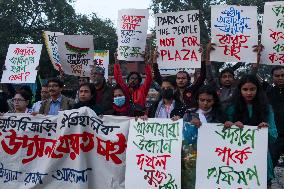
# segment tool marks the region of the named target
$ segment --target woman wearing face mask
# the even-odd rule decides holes
[[[123,91],[123,89],[120,85],[116,85],[116,86],[113,91],[113,107],[114,111],[113,115],[120,116],[130,116],[131,112],[130,111],[130,96],[127,92],[128,89],[126,87]]]
[[[103,113],[103,109],[97,105],[96,104],[96,96],[95,87],[93,84],[89,83],[85,83],[81,85],[80,84],[79,91],[79,102],[75,104],[73,108],[76,109],[80,108],[85,106],[90,108],[94,111],[95,111],[97,115],[102,115]]]
[[[149,118],[170,118],[174,120],[177,120],[183,117],[185,111],[185,107],[183,105],[179,100],[179,99],[175,94],[176,89],[176,85],[175,80],[170,78],[171,77],[166,77],[165,79],[164,77],[161,87],[161,98],[149,108],[148,115]],[[145,115],[142,119],[146,119]]]
[[[277,132],[275,123],[274,118],[274,114],[272,108],[268,103],[267,99],[260,85],[256,76],[252,75],[245,75],[240,79],[237,90],[235,94],[235,100],[234,104],[227,109],[227,120],[224,124],[224,128],[229,128],[233,125],[241,128],[245,125],[257,126],[259,128],[268,127],[268,143],[271,144],[276,140],[277,136]],[[268,188],[270,188],[271,180],[274,176],[273,167],[269,152],[268,154],[268,159],[267,163],[268,167],[267,172]]]
[[[212,87],[204,85],[198,91],[196,95],[194,104],[195,108],[189,109],[186,113],[184,117],[185,122],[190,122],[194,125],[198,127],[203,123],[217,123],[224,122],[225,120],[217,93]]]

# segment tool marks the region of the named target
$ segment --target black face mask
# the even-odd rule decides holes
[[[172,89],[163,89],[162,88],[161,93],[162,98],[170,100],[171,99],[174,97],[174,90]]]

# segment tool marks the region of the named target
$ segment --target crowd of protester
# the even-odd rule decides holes
[[[152,54],[149,58],[145,58],[146,67],[145,72],[146,77],[142,83],[142,75],[138,72],[130,72],[125,81],[122,76],[122,72],[115,53],[114,77],[116,81],[116,86],[110,86],[104,77],[104,69],[100,67],[93,67],[90,78],[78,78],[79,83],[79,87],[74,100],[63,95],[62,92],[64,84],[59,78],[52,78],[48,80],[47,84],[41,86],[41,100],[32,104],[32,92],[27,86],[23,86],[11,93],[9,89],[2,90],[0,97],[1,103],[0,112],[19,113],[24,113],[52,115],[57,115],[59,111],[83,107],[86,106],[93,110],[99,115],[108,115],[138,117],[142,119],[155,118],[170,118],[173,120],[183,119],[199,128],[205,123],[224,123],[224,127],[228,128],[234,125],[238,127],[242,128],[246,125],[256,126],[260,128],[268,127],[268,139],[269,143],[268,162],[268,187],[274,176],[273,168],[278,165],[278,161],[280,157],[284,152],[284,66],[274,66],[271,72],[272,84],[267,83],[258,76],[258,63],[253,65],[251,73],[242,75],[240,79],[237,79],[232,69],[226,68],[221,71],[218,78],[213,77],[212,66],[210,60],[210,53],[214,48],[214,44],[209,43],[207,47],[204,59],[200,70],[194,74],[194,80],[191,84],[191,76],[185,71],[180,71],[174,76],[170,76],[162,77],[159,71],[157,61],[157,54]],[[152,85],[155,86],[158,95],[154,102],[147,103],[147,96]],[[255,51],[259,57],[262,46],[258,46]]]

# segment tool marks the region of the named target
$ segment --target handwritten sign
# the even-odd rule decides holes
[[[0,178],[1,188],[11,189],[20,188],[24,189],[35,188],[43,188],[47,189],[62,188],[78,188],[82,189],[95,188],[114,189],[112,188],[124,189],[124,184],[126,139],[130,122],[129,118],[123,117],[116,118],[112,116],[107,116],[102,120],[96,116],[95,112],[88,108],[82,108],[60,112],[58,116],[39,116],[34,117],[27,114],[8,114],[0,118],[0,146],[1,150],[0,159]]]
[[[201,53],[199,53],[200,43],[199,11],[193,10],[191,11],[187,11],[164,13],[160,13],[155,15],[155,20],[157,40],[158,50],[159,54],[158,61],[160,71],[164,74],[175,74],[181,70],[185,70],[191,68],[201,68]]]
[[[206,124],[201,126],[198,132],[198,143],[197,147],[198,151],[196,173],[196,189],[213,188],[228,189],[245,188],[262,189],[267,187],[267,159],[268,129],[257,129],[257,127],[249,126],[245,126],[244,129],[234,128],[224,130],[223,127],[216,124]]]
[[[118,27],[117,31],[118,39],[118,60],[135,61],[144,61],[143,54],[145,50],[147,33],[148,25],[149,11],[146,9],[124,9],[118,11]]]
[[[258,44],[257,16],[257,7],[253,6],[241,6],[221,5],[216,6],[211,6],[211,27],[212,43],[215,43],[217,46],[216,50],[212,51],[210,57],[210,61],[227,62],[240,62],[257,63],[257,54],[253,50],[253,46]]]
[[[61,64],[63,70],[65,74],[84,77],[89,77],[90,75],[90,66],[94,65],[93,61],[94,59],[94,53],[93,36],[91,35],[60,35],[62,36],[58,36],[58,45]]]
[[[272,4],[266,4],[264,8],[263,26],[262,31],[262,43],[265,47],[262,52],[261,57],[261,62],[262,64],[273,65],[279,65],[284,64],[284,2],[281,3],[279,2]]]
[[[45,42],[46,47],[51,61],[54,67],[57,71],[60,71],[62,69],[61,67],[59,55],[58,50],[58,46],[57,39],[59,35],[64,35],[64,33],[59,32],[55,32],[45,31],[44,30],[43,35]]]
[[[128,148],[126,160],[126,166],[125,189],[143,189],[158,188],[162,189],[171,188],[180,189],[181,187],[180,181],[181,177],[181,147],[182,139],[181,141],[182,127],[182,120],[173,123],[170,119],[150,119],[145,122],[140,120],[136,121],[132,119],[128,139],[127,148]]]
[[[96,66],[98,66],[104,68],[105,72],[105,75],[104,76],[107,81],[108,77],[108,73],[109,57],[109,50],[95,50],[94,57],[94,61]]]
[[[41,44],[10,44],[8,50],[8,51],[6,58],[5,63],[6,70],[3,71],[2,80],[1,78],[1,83],[35,83],[36,79],[37,73],[36,69],[39,64],[42,46]]]

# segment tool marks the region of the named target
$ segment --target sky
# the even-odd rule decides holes
[[[96,13],[99,18],[108,18],[113,22],[116,27],[117,23],[117,18],[118,10],[121,9],[133,8],[140,9],[145,9],[150,7],[150,4],[151,0],[76,0],[75,4],[74,2],[74,7],[77,13],[85,14],[87,15],[92,13],[92,12]],[[149,29],[154,27],[154,19],[150,11],[149,25],[148,30],[149,32]]]

